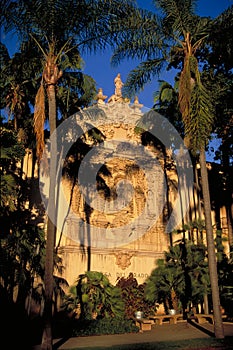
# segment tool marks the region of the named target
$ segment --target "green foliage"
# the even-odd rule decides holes
[[[208,38],[208,42],[212,49],[208,52],[204,51],[203,54],[206,61],[203,74],[202,74],[205,84],[211,92],[216,107],[215,132],[222,141],[216,153],[215,160],[220,160],[225,168],[226,183],[227,191],[231,191],[229,166],[232,162],[233,156],[233,126],[232,122],[233,104],[233,82],[232,75],[233,61],[232,57],[233,53],[232,27],[233,19],[233,6],[231,5],[213,21],[211,31]]]
[[[121,294],[123,299],[125,303],[125,317],[128,319],[135,317],[135,312],[138,311],[143,311],[145,317],[146,317],[150,314],[153,314],[155,310],[155,306],[153,301],[151,302],[145,299],[145,284],[143,284],[139,285],[136,279],[134,278],[132,273],[131,272],[127,278],[123,277],[119,279],[116,285],[121,289]]]
[[[121,318],[112,318],[108,319],[104,318],[105,319],[92,320],[86,321],[88,320],[83,320],[74,322],[74,324],[72,328],[72,336],[86,336],[91,335],[112,334],[135,333],[139,332],[139,328],[134,325],[136,324],[132,321]]]
[[[219,284],[220,296],[221,306],[225,309],[225,313],[232,317],[233,315],[233,263],[232,259],[227,256],[224,251],[224,242],[225,240],[222,234],[222,230],[217,230],[216,234],[215,243],[217,252],[216,255],[217,260],[218,280]]]
[[[22,178],[21,163],[25,154],[23,144],[19,140],[19,135],[4,125],[1,128],[1,136],[2,146],[0,171],[1,177],[1,207],[0,214],[1,224],[0,253],[0,284],[8,296],[8,298],[13,304],[13,299],[24,310],[25,301],[32,287],[35,275],[43,278],[43,265],[45,238],[43,229],[39,228],[35,223],[36,215],[36,209],[32,215],[32,210],[25,205],[28,200],[27,194],[29,187],[29,183]]]
[[[61,310],[65,312],[67,314],[71,313],[76,314],[76,310],[80,305],[80,301],[78,297],[77,296],[77,290],[76,286],[72,286],[69,288],[69,292],[68,294],[66,293],[63,298],[63,302],[61,306]]]
[[[146,282],[146,287],[145,291],[146,297],[149,301],[156,303],[163,303],[165,307],[165,310],[172,309],[176,308],[175,301],[173,298],[172,291],[176,293],[184,288],[184,282],[182,273],[181,268],[177,269],[175,267],[171,267],[166,266],[164,260],[157,260],[158,267],[154,270],[153,270],[150,276]]]
[[[208,41],[212,48],[212,49],[208,54],[208,62],[218,70],[224,71],[226,72],[232,70],[233,54],[233,40],[232,36],[233,26],[233,5],[228,4],[231,5],[213,21],[210,34],[208,38]]]
[[[1,144],[0,176],[1,192],[1,196],[0,201],[1,205],[0,216],[3,223],[10,214],[17,210],[18,199],[20,191],[20,187],[21,183],[20,174],[18,166],[18,162],[22,159],[25,153],[24,149],[21,143],[17,139],[16,133],[2,126],[0,130]]]
[[[22,160],[23,157],[25,153],[22,143],[17,139],[17,133],[3,126],[2,125],[0,130],[1,144],[1,168],[2,166],[5,172],[8,168],[12,169],[12,166],[14,166],[13,170],[15,170],[15,163],[20,160]],[[4,161],[8,163],[5,164]]]
[[[225,70],[221,68],[216,69],[214,64],[213,68],[209,63],[205,68],[202,74],[202,80],[204,85],[207,86],[208,90],[211,91],[211,95],[215,105],[215,113],[216,117],[214,121],[214,131],[216,134],[216,136],[222,140],[217,151],[214,159],[220,161],[223,166],[226,167],[225,171],[227,170],[226,176],[230,176],[230,169],[227,169],[232,162],[233,156],[233,126],[232,122],[233,104],[233,87],[232,70],[225,72]],[[230,187],[230,182],[228,179],[228,187]]]
[[[124,313],[124,303],[121,297],[121,292],[120,288],[112,285],[109,281],[107,277],[100,272],[94,271],[89,271],[84,274],[80,275],[77,282],[77,295],[79,299],[81,306],[81,318],[92,319],[94,314],[96,313],[98,318],[99,317],[109,318],[114,317],[122,317]]]
[[[38,57],[38,51],[36,51],[35,47],[31,47],[31,51],[25,51],[22,46],[20,53],[15,53],[11,59],[8,53],[8,59],[5,59],[2,67],[2,72],[0,84],[1,102],[1,108],[5,109],[9,123],[13,125],[18,134],[23,132],[23,137],[20,137],[24,144],[31,147],[33,141],[32,122],[30,126],[31,114],[31,107],[34,103],[36,91],[35,85],[38,79],[40,60]],[[34,54],[36,58],[32,58]]]
[[[209,284],[208,269],[208,265],[206,259],[206,250],[205,246],[200,244],[196,245],[185,242],[181,243],[169,248],[169,252],[165,252],[165,260],[161,259],[157,261],[157,267],[152,271],[151,275],[146,282],[146,298],[152,302],[164,303],[165,309],[172,308],[180,308],[179,300],[184,308],[190,302],[196,304],[202,301],[204,296],[208,291]]]
[[[162,13],[162,17],[164,18],[164,23],[165,27],[170,29],[170,34],[175,36],[183,34],[184,29],[189,31],[194,27],[193,19],[195,12],[195,1],[189,1],[183,0],[179,1],[171,0],[156,0],[154,2],[159,9],[160,9]]]
[[[153,95],[154,100],[154,104],[153,109],[161,114],[167,118],[175,127],[177,129],[181,136],[184,136],[184,127],[181,118],[181,114],[179,110],[178,101],[178,77],[176,77],[175,80],[174,87],[170,84],[167,82],[162,80],[161,82],[159,79],[159,91],[156,91]]]
[[[13,300],[12,292],[14,287],[18,286],[18,298],[23,296],[23,300],[18,300],[24,304],[26,297],[32,287],[34,276],[43,276],[43,258],[45,239],[43,230],[42,230],[37,227],[23,223],[11,228],[11,234],[6,235],[4,239],[3,236],[0,241],[0,271],[1,283],[4,288],[9,294],[9,300]]]

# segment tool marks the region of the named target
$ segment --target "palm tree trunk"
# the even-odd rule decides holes
[[[214,318],[214,330],[216,338],[220,339],[224,338],[224,333],[221,313],[220,306],[220,302],[218,282],[217,265],[216,258],[214,241],[212,225],[211,214],[210,196],[209,191],[208,179],[208,175],[206,165],[205,150],[203,146],[200,151],[200,164],[202,184],[203,197],[204,205],[204,209],[207,241],[208,261],[211,287]]]
[[[203,305],[204,309],[204,313],[206,314],[209,314],[208,297],[207,293],[205,293],[204,296],[204,307]]]
[[[167,217],[170,218],[171,212],[170,194],[170,185],[168,181],[167,166],[167,158],[165,153],[164,156],[164,172],[165,182],[167,186],[166,187],[166,193]],[[172,231],[167,234],[169,234],[169,238],[170,246],[171,248],[173,245],[173,235]]]
[[[56,229],[56,202],[55,197],[56,175],[57,149],[56,140],[55,138],[51,141],[50,158],[50,173],[49,196],[48,210],[47,233],[46,246],[45,269],[45,275],[44,279],[45,289],[45,298],[44,321],[44,326],[42,338],[41,350],[52,350],[52,307],[53,285],[54,256],[54,252]],[[47,91],[48,92],[49,108],[50,140],[51,136],[56,129],[56,104],[55,85],[49,85]]]
[[[227,204],[226,210],[227,214],[227,218],[228,232],[228,237],[229,245],[230,257],[232,257],[233,255],[233,230],[232,219],[233,205],[230,203],[229,203],[231,199],[229,197],[229,200]]]

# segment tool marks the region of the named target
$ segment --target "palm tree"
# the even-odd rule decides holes
[[[233,42],[231,32],[232,32],[233,12],[233,7],[232,5],[215,19],[213,29],[211,32],[209,40],[212,48],[208,58],[208,63],[205,68],[205,72],[207,80],[210,86],[214,84],[215,88],[213,92],[214,99],[216,102],[216,127],[215,131],[222,142],[216,154],[216,158],[221,161],[225,186],[225,190],[223,194],[226,207],[226,213],[228,229],[228,240],[231,255],[233,251],[233,228],[232,207],[231,192],[232,194],[231,177],[231,167],[233,151],[232,143],[233,133],[233,104],[232,95],[233,87],[232,70],[233,66],[232,64]]]
[[[184,317],[185,319],[188,305],[196,306],[203,301],[205,295],[209,289],[209,279],[207,263],[205,259],[206,251],[206,247],[203,245],[195,245],[187,241],[182,241],[182,242],[171,247],[168,252],[165,252],[165,260],[157,260],[157,267],[153,270],[146,283],[146,288],[145,290],[147,299],[154,302],[164,302],[165,306],[165,309],[173,308],[178,309],[182,308],[178,303],[179,301],[182,305]]]
[[[201,18],[195,14],[196,1],[192,0],[154,0],[154,4],[158,7],[160,16],[142,11],[141,18],[136,18],[130,29],[127,28],[127,37],[123,36],[118,40],[119,45],[112,58],[113,63],[118,63],[124,58],[133,57],[143,61],[129,75],[125,85],[125,91],[131,95],[142,88],[153,77],[157,75],[167,63],[168,68],[172,66],[180,70],[178,97],[179,106],[184,126],[186,144],[199,158],[201,171],[206,230],[208,246],[208,257],[215,323],[215,336],[222,339],[224,335],[220,307],[218,280],[211,216],[211,211],[207,169],[206,165],[205,150],[212,129],[214,113],[211,96],[202,84],[198,58],[201,49],[207,41],[211,28],[211,20],[207,18]]]
[[[146,299],[151,302],[163,303],[165,308],[166,312],[170,309],[178,310],[179,306],[178,302],[183,293],[185,283],[184,282],[184,276],[183,271],[180,265],[176,263],[176,265],[172,264],[168,265],[165,260],[159,259],[157,262],[157,266],[152,272],[146,282],[145,293]],[[179,254],[176,248],[172,247],[171,246],[170,250]]]
[[[53,259],[56,230],[55,210],[56,206],[55,193],[55,186],[57,155],[56,135],[54,133],[56,129],[57,110],[56,99],[56,87],[60,78],[62,77],[62,71],[59,66],[65,62],[72,62],[72,56],[80,61],[80,53],[85,51],[90,52],[99,49],[104,49],[108,43],[113,44],[116,38],[115,34],[120,28],[119,22],[135,10],[134,2],[123,0],[119,1],[113,0],[107,2],[102,0],[90,1],[86,0],[82,2],[78,1],[47,0],[33,1],[20,0],[16,2],[12,1],[4,1],[3,13],[4,25],[7,30],[13,29],[17,31],[18,35],[25,41],[32,39],[40,47],[43,54],[44,62],[43,66],[42,81],[36,99],[36,104],[34,114],[35,118],[34,122],[37,139],[37,153],[39,160],[43,151],[44,143],[43,137],[45,114],[44,107],[45,99],[44,88],[46,88],[49,111],[49,119],[50,135],[55,135],[54,140],[51,144],[50,155],[50,178],[48,211],[46,257],[45,268],[45,324],[42,342],[42,349],[52,349],[52,333],[51,329],[52,313],[53,271],[54,266]]]

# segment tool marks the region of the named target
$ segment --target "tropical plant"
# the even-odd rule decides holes
[[[216,235],[215,241],[217,254],[217,265],[219,282],[220,296],[221,305],[224,309],[226,314],[232,317],[232,309],[233,281],[233,269],[232,258],[227,255],[224,250],[224,242],[227,239],[224,239],[222,230],[217,230]]]
[[[35,95],[35,88],[33,92],[32,81],[30,77],[31,73],[31,66],[27,64],[29,59],[22,54],[16,53],[14,57],[10,58],[9,54],[6,47],[1,43],[1,52],[2,56],[1,65],[1,78],[0,82],[1,100],[1,108],[6,110],[8,115],[7,118],[10,125],[11,121],[14,129],[17,133],[21,127],[22,129],[24,125],[24,120],[23,116],[30,115],[30,110],[29,105]],[[30,98],[29,96],[33,97],[30,102]]]
[[[8,293],[10,300],[16,300],[16,302],[23,310],[24,308],[25,300],[33,284],[35,275],[39,276],[43,276],[42,259],[43,255],[38,253],[38,244],[40,247],[42,252],[44,241],[43,231],[36,227],[24,224],[20,226],[17,222],[17,225],[11,227],[11,234],[8,234],[5,238],[1,238],[1,283]]]
[[[1,219],[3,226],[4,234],[9,233],[4,230],[4,223],[9,219],[10,221],[10,214],[17,210],[18,206],[18,201],[19,193],[21,189],[21,183],[19,170],[16,164],[21,161],[24,156],[25,152],[22,143],[18,141],[16,132],[13,131],[3,125],[2,125],[0,130],[1,142],[1,165],[0,169],[1,181]]]
[[[141,12],[141,18],[135,20],[129,30],[127,27],[127,36],[119,38],[119,45],[112,58],[113,63],[118,63],[124,58],[137,58],[144,61],[137,67],[129,73],[125,86],[127,92],[134,93],[140,89],[153,77],[158,74],[166,63],[168,68],[172,66],[180,70],[178,94],[178,101],[184,127],[185,143],[199,159],[201,171],[202,184],[208,253],[208,259],[212,292],[213,306],[215,321],[214,325],[216,338],[224,338],[220,306],[217,270],[211,216],[211,211],[205,151],[213,127],[214,107],[211,95],[202,83],[199,62],[199,52],[207,43],[207,39],[213,25],[210,18],[200,17],[195,14],[196,1],[155,0],[154,3],[158,8],[159,17],[151,13]]]
[[[232,313],[233,307],[233,266],[232,259],[227,259],[226,255],[225,258],[218,265],[219,283],[221,304],[223,308],[225,311],[225,313],[231,317],[233,317],[233,311]]]
[[[77,282],[77,295],[79,299],[81,307],[81,313],[80,317],[86,319],[92,319],[97,317],[102,318],[108,318],[115,317],[119,318],[123,317],[124,313],[124,302],[121,296],[121,292],[120,288],[112,285],[109,281],[107,277],[100,272],[94,271],[89,271],[84,274],[80,275]]]
[[[169,309],[173,309],[178,310],[179,307],[178,302],[178,290],[180,286],[184,284],[183,278],[183,274],[181,269],[177,270],[176,268],[168,268],[165,263],[164,259],[160,259],[156,261],[157,268],[153,270],[146,282],[145,294],[148,301],[161,304],[162,302],[167,313]]]
[[[116,286],[120,288],[122,297],[125,303],[125,318],[130,319],[135,318],[135,311],[142,311],[145,318],[150,315],[154,313],[156,308],[154,303],[149,301],[145,299],[145,284],[139,285],[137,281],[131,272],[128,277],[122,277],[118,279]]]
[[[166,311],[173,309],[179,311],[183,309],[184,318],[186,314],[191,305],[196,307],[199,303],[203,303],[204,297],[210,291],[209,286],[208,265],[206,259],[206,247],[200,244],[196,245],[182,240],[182,242],[171,247],[168,252],[165,252],[165,258],[157,260],[157,267],[152,272],[146,282],[145,294],[147,299],[156,303],[163,303]]]
[[[179,110],[178,103],[178,90],[179,82],[178,77],[176,77],[174,87],[170,84],[164,80],[160,81],[159,82],[159,90],[154,93],[153,96],[154,100],[154,104],[153,109],[158,112],[160,113],[168,119],[176,128],[182,136],[184,135],[184,131],[183,124],[181,118],[181,114]]]
[[[74,285],[70,287],[68,293],[65,293],[61,307],[61,310],[65,312],[67,314],[71,314],[73,318],[74,317],[78,316],[79,318],[80,306],[80,301],[78,296],[77,295],[77,289],[75,285]]]
[[[1,126],[1,141],[2,141],[0,170],[1,180],[1,206],[0,215],[2,226],[2,232],[0,242],[0,262],[0,285],[7,295],[9,301],[23,313],[25,310],[25,302],[33,286],[35,276],[43,278],[43,255],[45,239],[43,230],[35,225],[35,221],[38,221],[38,214],[36,210],[32,213],[31,209],[26,206],[28,202],[27,187],[27,181],[22,178],[19,165],[23,158],[25,153],[23,145],[18,136],[17,131],[9,129],[7,122]],[[38,246],[41,249],[40,254]]]

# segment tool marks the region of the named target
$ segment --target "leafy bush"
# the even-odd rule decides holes
[[[154,313],[156,308],[154,302],[151,302],[145,299],[145,284],[141,284],[139,285],[137,281],[134,277],[132,273],[131,272],[127,278],[122,277],[118,280],[117,285],[121,290],[122,297],[125,303],[125,317],[129,319],[133,318],[136,311],[143,311],[145,318],[149,315]]]
[[[132,320],[127,320],[120,318],[102,318],[104,319],[90,320],[76,320],[73,325],[72,334],[71,336],[86,336],[91,335],[112,334],[135,333],[136,333],[140,330],[139,329]]]

